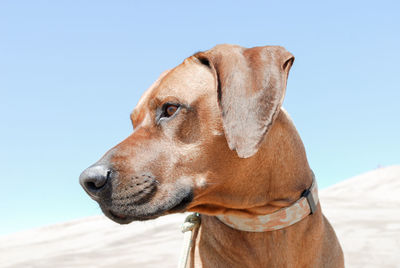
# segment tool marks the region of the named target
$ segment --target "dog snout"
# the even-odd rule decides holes
[[[98,197],[103,191],[108,182],[109,182],[112,171],[110,168],[104,165],[96,165],[88,168],[81,173],[79,180],[81,185],[85,190],[87,193],[93,197]]]

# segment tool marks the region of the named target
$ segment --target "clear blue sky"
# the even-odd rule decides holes
[[[90,200],[78,184],[78,177],[81,171],[95,161],[108,149],[132,132],[129,114],[146,88],[165,70],[175,66],[196,51],[208,49],[219,43],[233,43],[249,47],[261,45],[283,45],[295,55],[296,59],[290,75],[284,106],[291,115],[305,144],[309,160],[322,188],[381,165],[400,164],[400,88],[399,84],[400,40],[400,1],[332,1],[328,4],[324,1],[201,1],[148,1],[144,4],[137,1],[14,1],[0,1],[0,190],[0,235],[29,228],[102,213],[94,201]]]

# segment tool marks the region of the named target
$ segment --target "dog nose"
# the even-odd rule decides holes
[[[91,195],[95,196],[99,195],[101,191],[107,183],[107,182],[110,178],[111,173],[111,169],[104,165],[96,165],[88,168],[82,172],[79,178],[80,183],[83,188]]]

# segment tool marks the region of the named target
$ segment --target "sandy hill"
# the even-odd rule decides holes
[[[182,235],[178,229],[184,218],[184,215],[173,215],[148,222],[139,222],[124,226],[117,225],[103,216],[97,216],[0,237],[0,267],[86,267],[176,267],[181,245]],[[400,165],[377,169],[352,178],[320,192],[320,197],[324,212],[333,225],[344,249],[347,267],[400,267]]]

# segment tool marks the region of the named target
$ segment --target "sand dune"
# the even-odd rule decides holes
[[[132,223],[126,226],[121,226],[110,221],[103,216],[97,216],[27,231],[0,237],[0,267],[106,267],[176,267],[177,261],[180,251],[182,235],[178,229],[184,218],[183,214],[164,217],[153,221]],[[400,267],[400,165],[375,170],[350,179],[320,192],[320,197],[324,212],[333,225],[345,252],[346,267]]]
[[[400,267],[400,165],[379,169],[360,175],[321,191],[321,204],[324,212],[334,227],[344,250],[347,267]]]

